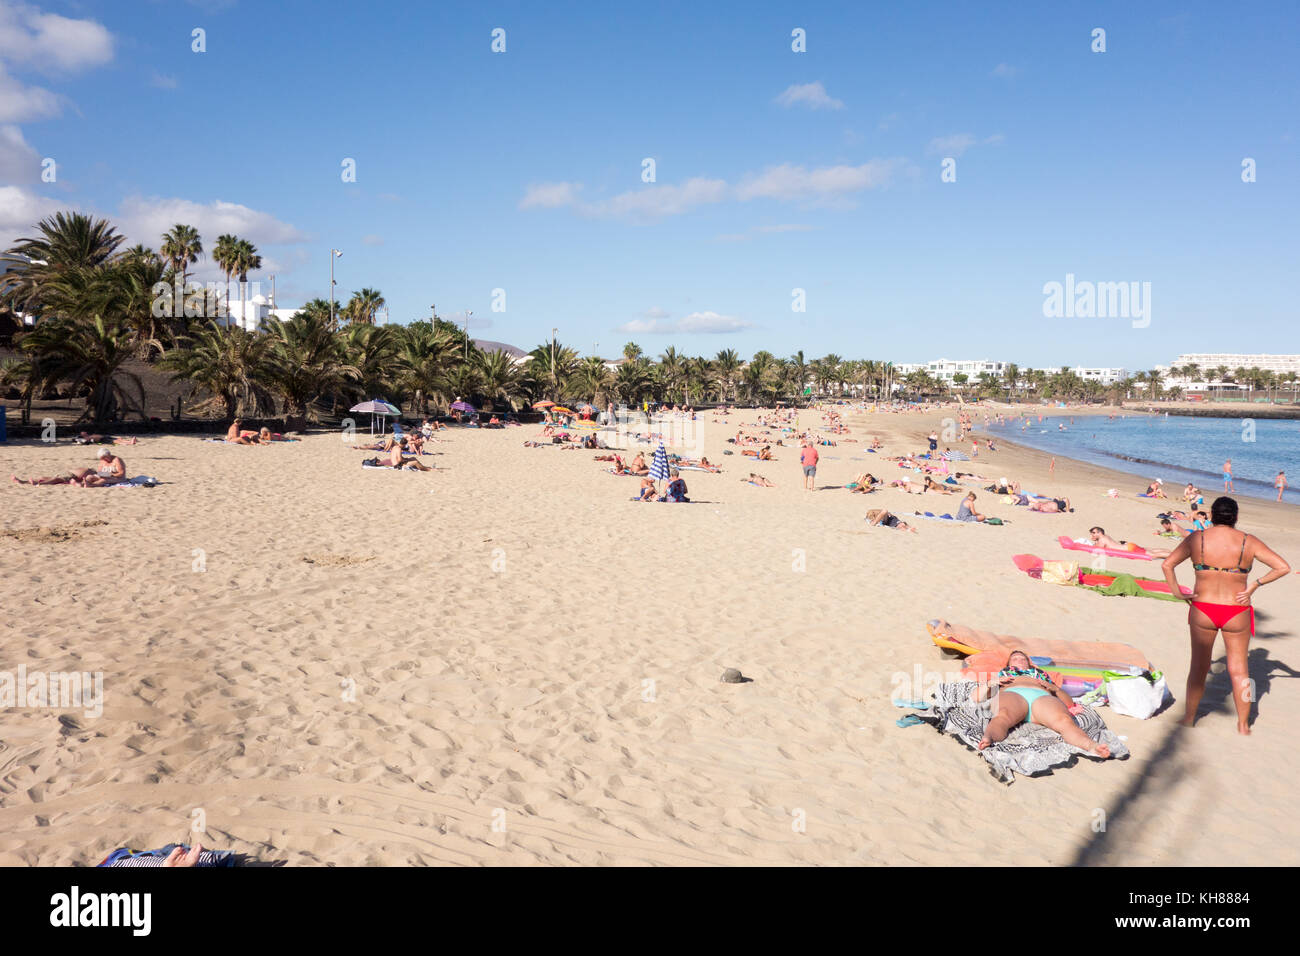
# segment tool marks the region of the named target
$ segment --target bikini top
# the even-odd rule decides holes
[[[1248,574],[1250,570],[1249,566],[1244,568],[1240,566],[1244,558],[1244,552],[1248,535],[1243,534],[1243,538],[1241,551],[1238,561],[1238,567],[1230,568],[1223,568],[1200,563],[1193,562],[1193,568],[1197,571],[1215,571],[1227,573],[1242,574]],[[1204,549],[1203,534],[1203,530],[1201,533],[1202,557],[1204,557]]]
[[[998,677],[1021,677],[1035,679],[1049,683],[1051,683],[1050,679],[1046,673],[1036,667],[1032,667],[1025,669],[1019,669],[1007,667],[999,672]]]

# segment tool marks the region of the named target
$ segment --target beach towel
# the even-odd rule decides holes
[[[150,476],[137,476],[126,481],[111,485],[103,486],[98,487],[117,488],[152,487],[158,485],[158,480]]]
[[[1136,552],[1120,549],[1105,548],[1079,542],[1064,536],[1059,536],[1058,541],[1061,547],[1066,550],[1083,551],[1094,554],[1114,557],[1129,558],[1137,560],[1154,560],[1153,556],[1143,551]]]
[[[934,693],[931,706],[916,715],[934,725],[940,732],[952,735],[974,750],[988,763],[991,773],[1002,782],[1013,783],[1015,775],[1036,776],[1050,773],[1053,768],[1071,765],[1079,755],[1094,756],[1069,744],[1056,732],[1038,724],[1021,723],[1003,740],[980,751],[976,750],[991,717],[990,709],[971,701],[971,694],[977,685],[970,681],[942,683]],[[1125,743],[1108,728],[1098,713],[1085,705],[1074,720],[1088,737],[1109,747],[1113,759],[1126,759],[1130,753]]]
[[[162,867],[170,853],[178,846],[188,852],[189,845],[170,844],[160,849],[136,852],[126,848],[120,848],[111,852],[97,867]],[[195,865],[199,867],[233,867],[235,861],[232,851],[202,850]]]

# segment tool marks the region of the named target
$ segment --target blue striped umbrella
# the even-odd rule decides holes
[[[654,454],[648,477],[655,481],[666,480],[670,477],[668,459],[665,447],[661,440]]]

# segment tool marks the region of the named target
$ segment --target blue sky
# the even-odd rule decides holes
[[[913,361],[944,357],[1148,368],[1186,351],[1300,351],[1296,223],[1300,205],[1300,4],[1259,2],[1225,12],[1221,4],[744,4],[451,4],[141,0],[23,3],[0,0],[0,241],[7,243],[53,209],[73,207],[110,217],[133,240],[157,246],[160,230],[178,220],[197,225],[209,246],[223,230],[254,240],[275,273],[281,306],[327,293],[330,247],[339,247],[340,298],[365,285],[383,290],[394,322],[473,311],[473,334],[531,348],[557,327],[563,343],[615,355],[630,338],[647,350],[711,355],[722,348]],[[1150,325],[1140,329],[1124,318],[1045,318],[1043,285],[1069,275],[1096,282],[1150,282]],[[57,161],[57,182],[40,181],[40,161]],[[1106,53],[1091,51],[1093,28],[1106,29]],[[1244,157],[1256,160],[1257,182],[1241,182]],[[807,53],[792,52],[792,29],[805,29]],[[356,160],[356,183],[340,180],[343,159]],[[506,52],[491,52],[493,28],[505,29]],[[206,30],[206,53],[191,51],[193,29]],[[941,182],[943,159],[956,160],[956,182]],[[643,159],[655,159],[655,183],[642,182]],[[792,311],[793,289],[805,290],[806,312]],[[505,290],[505,312],[493,312],[493,289]]]

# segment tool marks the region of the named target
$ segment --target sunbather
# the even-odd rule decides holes
[[[741,480],[762,487],[774,487],[774,484],[763,476],[754,473],[750,473],[748,478]]]
[[[889,511],[882,509],[872,509],[867,512],[865,516],[871,526],[881,526],[918,533],[917,529],[903,521]]]
[[[642,453],[638,452],[631,465],[628,469],[632,474],[645,476],[649,474],[649,468]]]
[[[1089,541],[1092,545],[1112,550],[1125,551],[1136,554],[1143,554],[1155,557],[1167,557],[1171,552],[1166,549],[1147,549],[1133,542],[1117,540],[1106,534],[1100,526],[1094,526],[1089,531]]]
[[[251,445],[261,443],[257,440],[257,433],[252,431],[245,431],[240,428],[243,422],[243,418],[235,418],[232,422],[226,434],[225,442],[244,445]]]
[[[986,516],[975,511],[976,493],[970,492],[962,501],[955,520],[983,522],[986,520]]]
[[[134,445],[138,444],[138,439],[134,437],[128,438],[120,438],[112,435],[92,434],[82,430],[77,437],[72,440],[77,444],[99,444]]]
[[[84,476],[81,482],[82,487],[101,487],[117,484],[126,481],[126,468],[123,460],[112,452],[106,447],[101,447],[98,454],[99,463],[96,470]]]
[[[1053,498],[1049,499],[1040,499],[1032,502],[1029,506],[1030,510],[1046,513],[1052,513],[1071,512],[1075,509],[1073,509],[1068,498]]]
[[[1055,731],[1069,744],[1103,758],[1110,758],[1109,748],[1087,736],[1075,723],[1073,715],[1083,711],[1067,694],[1053,683],[1045,672],[1034,666],[1026,652],[1017,650],[1011,653],[1006,666],[992,681],[980,682],[971,698],[979,704],[993,696],[992,705],[994,713],[977,748],[982,750],[1005,739],[1014,727],[1024,722],[1035,723]]]
[[[11,479],[14,483],[26,485],[52,485],[71,484],[80,485],[87,475],[92,474],[92,469],[86,468],[78,468],[65,475],[39,477],[28,479],[23,479],[11,474]]]
[[[644,501],[653,501],[657,494],[656,483],[653,479],[647,477],[642,480],[640,489],[637,500]]]

